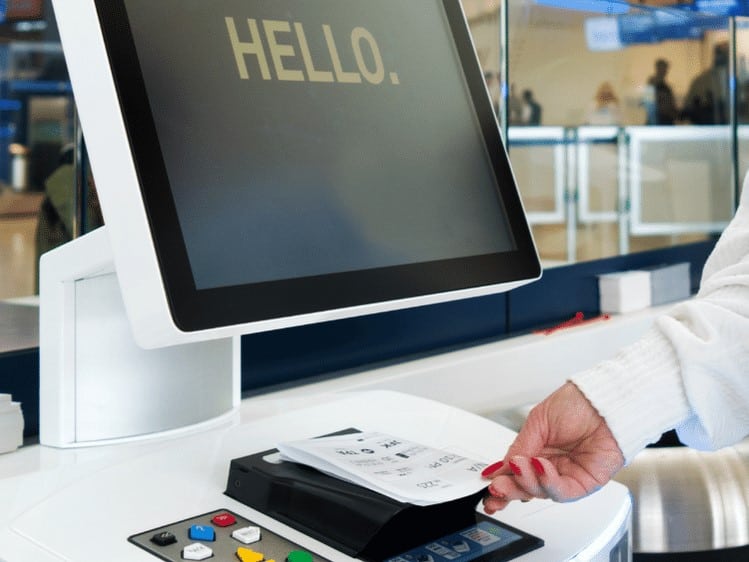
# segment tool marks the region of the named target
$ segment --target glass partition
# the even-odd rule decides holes
[[[720,232],[733,213],[737,191],[749,164],[741,148],[747,137],[741,122],[749,124],[749,21],[740,2],[687,3],[656,1],[631,2],[602,0],[505,0],[493,3],[482,0],[463,0],[476,34],[477,50],[486,62],[499,60],[499,119],[504,128],[510,155],[544,264],[551,265],[604,257],[706,239]],[[492,24],[498,41],[482,43]],[[487,53],[498,44],[501,51],[492,57]]]
[[[734,208],[734,192],[731,156],[731,136],[727,126],[686,126],[682,127],[628,127],[626,131],[629,164],[628,185],[630,208],[630,233],[634,236],[700,234],[721,231],[732,216]]]
[[[0,272],[0,299],[30,296],[37,292],[36,272],[41,240],[50,239],[50,248],[68,235],[69,228],[76,220],[74,205],[69,202],[74,196],[73,174],[59,174],[50,181],[66,157],[66,153],[73,140],[73,102],[62,51],[54,26],[54,20],[50,24],[51,7],[41,2],[29,2],[30,10],[0,9]],[[44,222],[40,217],[51,219]]]
[[[561,127],[534,127],[532,128],[513,128],[508,131],[508,138],[513,147],[513,168],[518,183],[524,186],[523,198],[529,222],[536,224],[559,224],[565,221],[566,211],[564,207],[567,187],[567,142],[565,129]]]
[[[82,155],[80,148],[82,141],[77,133],[73,97],[50,2],[35,1],[23,3],[29,9],[0,5],[0,300],[30,297],[38,292],[38,261],[39,255],[102,223],[93,187],[84,180],[78,160]]]
[[[738,10],[745,3],[648,0],[627,3],[620,0],[462,0],[490,94],[494,102],[539,251],[546,266],[593,259],[705,239],[719,233],[731,215],[740,183],[749,163],[749,53],[749,15]],[[38,254],[100,223],[91,184],[73,173],[74,108],[50,4],[42,1],[32,15],[0,18],[0,299],[35,294]]]
[[[576,142],[574,155],[576,176],[571,181],[576,200],[576,225],[567,229],[573,232],[580,232],[580,240],[575,246],[575,253],[568,252],[568,261],[588,260],[615,252],[622,254],[628,251],[628,238],[626,217],[627,201],[627,167],[624,153],[623,130],[619,127],[608,125],[576,127],[574,131]]]

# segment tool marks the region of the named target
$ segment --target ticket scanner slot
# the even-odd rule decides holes
[[[461,562],[477,560],[505,561],[544,545],[541,539],[482,515],[475,509],[484,491],[448,502],[427,506],[418,506],[401,502],[363,487],[325,474],[312,467],[282,460],[277,450],[273,449],[231,460],[225,494],[346,554],[370,562],[397,560],[402,562],[424,560],[436,549],[450,548],[449,544],[477,534],[493,535],[486,545],[476,540],[473,549],[457,549],[451,559]],[[483,523],[492,527],[485,531],[479,526]]]

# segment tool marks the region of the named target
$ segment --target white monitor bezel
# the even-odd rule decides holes
[[[536,279],[542,274],[537,255],[495,120],[493,116],[484,134],[490,136],[501,154],[494,155],[503,178],[511,183],[503,195],[515,222],[512,226],[513,234],[523,248],[521,273],[513,273],[505,280],[403,297],[250,321],[233,321],[229,324],[189,330],[181,329],[173,316],[173,296],[168,295],[157,249],[151,234],[148,209],[141,194],[141,180],[132,153],[132,138],[124,118],[121,97],[112,68],[112,53],[108,52],[98,5],[111,5],[110,1],[84,0],[73,2],[54,0],[55,11],[80,118],[85,135],[125,306],[137,342],[144,347],[157,347],[340,319],[490,294],[511,289]],[[476,83],[481,74],[458,0],[436,0],[452,11],[451,20],[459,19],[465,32],[458,49],[460,57],[470,68],[474,103],[480,105],[477,111],[490,111],[491,105],[482,82],[479,92]],[[482,116],[486,128],[487,115]]]

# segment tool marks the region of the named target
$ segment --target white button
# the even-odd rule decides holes
[[[182,558],[186,560],[204,560],[213,556],[213,552],[211,548],[199,543],[194,543],[184,547],[182,554]]]
[[[235,539],[245,544],[250,544],[259,541],[261,537],[261,532],[259,527],[255,526],[251,526],[243,528],[233,531],[232,536]]]

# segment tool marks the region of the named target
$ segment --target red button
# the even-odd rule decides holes
[[[226,527],[232,525],[236,523],[236,518],[232,515],[228,513],[222,513],[216,515],[212,518],[212,522],[216,525],[220,527]]]

